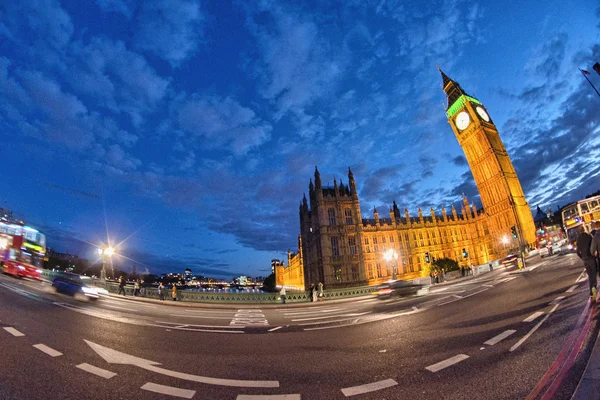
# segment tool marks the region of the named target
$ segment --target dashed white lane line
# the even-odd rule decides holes
[[[62,355],[63,353],[57,351],[43,344],[37,344],[32,346],[34,347],[48,355],[52,357],[57,357]]]
[[[556,304],[548,314],[537,324],[520,340],[514,345],[513,345],[509,351],[512,352],[515,350],[529,338],[549,317],[558,307],[561,304]]]
[[[84,363],[76,366],[76,367],[85,371],[101,377],[107,379],[109,379],[117,375],[116,373],[85,363]]]
[[[268,330],[268,332],[272,332],[280,329],[284,326],[279,326],[275,327],[271,329]]]
[[[491,288],[495,286],[494,285],[486,284],[484,284],[480,286]]]
[[[578,286],[578,284],[574,284],[574,285],[570,287],[570,288],[565,291],[568,293],[570,293],[574,291]]]
[[[298,326],[307,326],[312,325],[327,324],[331,324],[341,322],[345,322],[353,320],[356,320],[356,318],[350,317],[349,318],[345,318],[337,320],[319,321],[311,322],[307,323],[295,324]],[[307,331],[310,330],[318,330],[334,328],[348,326],[350,326],[354,324],[352,323],[348,324],[340,325],[321,327],[313,328],[302,328]]]
[[[553,305],[558,303],[566,297],[564,296],[560,296],[558,297],[548,304],[549,305]]]
[[[458,299],[462,299],[464,297],[459,295],[454,294],[451,296]]]
[[[584,275],[586,273],[585,269],[579,276],[576,280],[575,282],[578,283],[581,281],[585,280],[586,279]]]
[[[504,332],[485,342],[484,343],[484,344],[489,345],[494,345],[498,343],[516,332],[516,330],[508,330]]]
[[[12,327],[4,327],[4,331],[5,330],[14,336],[17,337],[25,336],[25,335],[16,329]]]
[[[384,380],[363,385],[346,388],[341,389],[342,393],[347,397],[371,392],[395,386],[398,384],[395,380],[391,379]]]
[[[175,397],[185,398],[190,399],[197,393],[193,390],[182,389],[168,386],[161,385],[149,382],[140,387],[141,389],[157,393],[169,395]]]
[[[268,395],[249,395],[241,394],[237,396],[236,400],[301,400],[300,394],[290,394]]]
[[[173,325],[174,326],[186,327],[195,328],[217,328],[238,329],[243,329],[246,327],[240,326],[234,326],[226,325],[228,326],[214,325],[190,324],[181,322],[155,321],[156,323]]]
[[[540,316],[544,314],[544,312],[540,311],[534,313],[522,321],[525,322],[531,322],[538,318]]]
[[[340,308],[331,308],[329,309],[315,310],[305,311],[285,312],[284,313],[285,317],[290,317],[306,315],[317,315],[321,313],[333,312],[340,311],[346,311]]]
[[[169,314],[169,316],[182,317],[190,318],[209,319],[224,319],[229,320],[233,317],[229,317],[209,316],[198,315],[182,314]]]
[[[434,373],[453,365],[458,363],[468,358],[469,358],[469,356],[464,354],[460,354],[445,360],[429,366],[424,369],[426,369]]]

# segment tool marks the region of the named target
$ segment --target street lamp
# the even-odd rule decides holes
[[[392,279],[395,280],[397,279],[397,266],[398,254],[394,249],[390,248],[384,254],[384,259],[389,262],[393,260],[394,261],[393,266],[393,270]]]
[[[114,255],[115,251],[113,247],[107,247],[105,248],[98,248],[97,252],[102,259],[101,279],[106,281],[106,271],[105,266],[107,257],[110,258]],[[112,264],[112,259],[111,261],[111,266]]]

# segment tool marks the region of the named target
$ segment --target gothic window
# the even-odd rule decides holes
[[[389,238],[390,243],[394,243],[394,238],[395,237],[391,236]]]
[[[353,225],[352,210],[348,208],[344,210],[345,217],[346,223],[346,225]]]
[[[348,245],[349,243],[350,254],[354,254],[353,255],[357,254],[356,240],[355,236],[352,236],[348,237]]]
[[[373,242],[376,246],[378,244],[378,240],[377,237],[373,237]]]
[[[332,255],[335,256],[339,256],[338,237],[336,236],[332,236],[331,239],[331,243]]]
[[[385,244],[386,242],[386,238],[387,237],[383,236],[381,238],[381,243]]]
[[[421,239],[422,241],[423,237],[422,232],[419,232],[419,239]]]
[[[365,237],[364,243],[365,245],[369,245],[369,238],[367,237]]]
[[[333,225],[332,226],[336,225],[336,221],[335,212],[334,208],[330,208],[329,207],[328,212],[329,225]]]
[[[351,269],[352,275],[352,281],[356,282],[357,281],[359,280],[359,275],[358,266],[357,264],[353,264],[352,267],[352,271]]]
[[[368,265],[367,263],[368,275],[369,279],[374,279],[374,275],[373,266],[370,262]]]
[[[377,277],[377,278],[381,278],[382,276],[381,264],[380,263],[376,263]]]

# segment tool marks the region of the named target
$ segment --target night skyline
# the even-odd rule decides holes
[[[159,273],[191,267],[194,273],[212,276],[269,275],[271,258],[286,259],[287,248],[296,252],[299,231],[298,206],[317,164],[325,186],[346,178],[348,165],[355,174],[364,218],[372,217],[373,206],[386,213],[393,200],[416,216],[417,207],[439,209],[459,201],[463,192],[473,201],[478,194],[466,161],[445,116],[445,98],[436,64],[487,107],[499,130],[531,206],[553,209],[600,189],[599,100],[577,68],[589,69],[591,81],[600,88],[600,77],[590,67],[600,59],[600,11],[593,2],[526,4],[515,10],[498,5],[478,5],[467,2],[433,2],[425,9],[417,2],[364,2],[340,8],[333,5],[298,5],[264,2],[254,7],[238,3],[209,4],[190,1],[158,1],[141,4],[124,0],[99,0],[86,6],[49,0],[4,6],[0,30],[0,125],[4,138],[4,188],[0,206],[10,209],[46,234],[49,247],[93,259],[93,248],[84,242],[99,244],[106,239],[105,224],[116,243],[130,236],[120,250],[142,270]]]

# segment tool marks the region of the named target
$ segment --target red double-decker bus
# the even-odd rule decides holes
[[[41,276],[43,261],[46,251],[46,240],[45,235],[30,227],[13,224],[9,224],[0,222],[0,266],[3,272],[9,274],[19,277],[28,277],[37,279]]]

